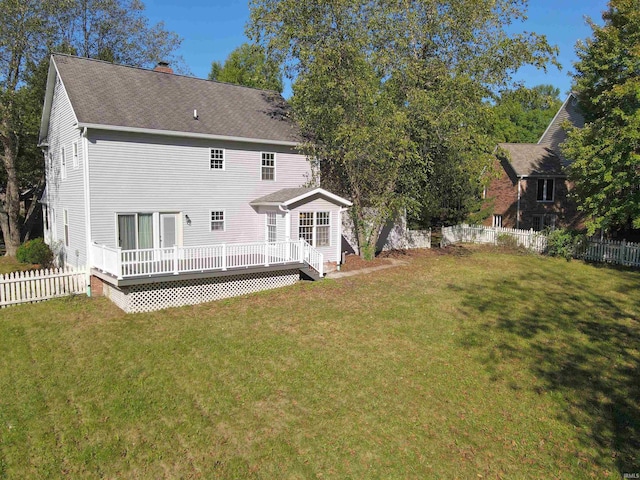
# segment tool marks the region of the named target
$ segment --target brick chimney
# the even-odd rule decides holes
[[[174,73],[168,62],[164,61],[159,61],[157,65],[154,69],[154,71],[159,72],[172,74]]]

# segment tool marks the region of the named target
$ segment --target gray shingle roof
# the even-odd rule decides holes
[[[96,60],[56,54],[53,58],[68,94],[79,123],[182,132],[193,134],[224,136],[287,142],[299,142],[298,132],[290,118],[287,104],[277,92],[268,91],[114,64]],[[198,114],[198,120],[194,119],[194,109]]]
[[[299,188],[288,188],[282,189],[254,200],[250,203],[254,205],[265,204],[278,204],[283,203],[317,189],[315,188],[306,188],[303,187]]]
[[[512,143],[500,143],[498,146],[508,152],[510,164],[518,176],[523,176],[564,175],[563,167],[564,165],[562,158],[553,150],[547,146],[538,144]]]

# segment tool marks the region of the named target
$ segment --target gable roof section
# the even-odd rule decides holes
[[[559,153],[559,145],[567,139],[567,135],[562,126],[565,121],[569,121],[573,125],[579,128],[584,127],[584,118],[579,108],[577,95],[571,92],[554,117],[537,143],[548,147]]]
[[[517,176],[524,177],[531,176],[560,175],[564,175],[563,168],[566,165],[560,155],[546,145],[513,143],[500,143],[499,147],[508,152],[510,165],[511,165]]]
[[[63,83],[77,118],[79,127],[95,128],[186,136],[220,138],[296,146],[299,141],[298,131],[289,116],[288,106],[279,93],[173,74],[119,65],[97,60],[58,54],[54,54],[51,61]],[[43,130],[48,129],[48,123],[43,120]],[[47,135],[45,130],[41,132],[41,138]],[[194,118],[195,109],[199,118]]]
[[[251,205],[260,206],[282,206],[286,207],[307,200],[311,200],[315,197],[319,196],[325,198],[333,203],[343,206],[352,206],[351,202],[328,191],[321,188],[309,187],[311,188],[302,187],[300,188],[285,188],[256,199],[250,202]]]

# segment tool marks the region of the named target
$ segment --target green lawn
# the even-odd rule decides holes
[[[0,275],[15,272],[21,271],[32,270],[40,267],[30,264],[26,264],[18,262],[14,257],[9,257],[2,255],[4,256],[0,256]]]
[[[640,273],[529,255],[501,254],[491,250],[455,248],[445,255],[436,250],[409,258],[410,265],[339,280],[305,284],[241,298],[148,314],[125,315],[105,299],[72,298],[0,310],[0,478],[340,478],[620,478],[623,473],[640,473]]]

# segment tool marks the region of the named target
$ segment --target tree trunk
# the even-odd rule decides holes
[[[21,228],[21,240],[25,242],[31,239],[31,234],[37,222],[42,220],[41,216],[42,208],[39,202],[44,188],[45,182],[44,177],[42,177],[35,188],[33,194],[29,208],[25,215],[25,221]]]
[[[7,256],[16,256],[16,251],[20,244],[20,228],[19,223],[20,203],[19,184],[17,174],[16,164],[15,143],[12,138],[5,118],[2,125],[4,133],[1,137],[2,144],[4,149],[3,154],[3,161],[7,176],[7,180],[5,196],[2,206],[4,210],[4,218],[2,221],[2,230]]]

